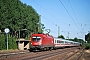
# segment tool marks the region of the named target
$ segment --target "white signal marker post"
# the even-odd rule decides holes
[[[7,45],[6,43],[7,47],[6,45],[7,48],[6,48],[8,51],[8,34],[10,31],[7,27],[4,31],[6,34]]]

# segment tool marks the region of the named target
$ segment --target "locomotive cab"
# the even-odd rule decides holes
[[[53,43],[54,38],[53,37],[46,34],[33,34],[31,38],[31,42],[30,49],[35,50],[51,50],[49,49],[53,48],[54,44]]]
[[[31,41],[30,49],[35,50],[37,50],[41,48],[42,42],[42,38],[39,36],[32,36]]]
[[[42,41],[41,43],[41,37],[39,36],[35,36],[33,37],[32,38],[32,43],[30,44],[37,46],[37,45],[41,45]]]

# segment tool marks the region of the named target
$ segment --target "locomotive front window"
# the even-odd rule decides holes
[[[32,40],[35,42],[39,42],[41,38],[42,37],[35,36],[31,38],[33,39]]]

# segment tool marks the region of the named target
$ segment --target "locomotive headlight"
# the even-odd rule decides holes
[[[31,44],[32,44],[32,43],[31,42]]]

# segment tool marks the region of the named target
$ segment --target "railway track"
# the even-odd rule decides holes
[[[62,54],[57,54],[59,55],[52,57],[54,58],[48,59],[46,60],[55,60],[53,59],[58,60],[82,60],[82,58],[81,58],[84,52],[84,49],[77,49],[75,50],[66,52]]]
[[[82,60],[81,57],[83,55],[84,51],[84,49],[81,49],[81,50],[74,52],[68,56],[61,60]]]
[[[28,52],[30,53],[26,52],[28,53],[19,54],[12,56],[14,55],[9,55],[8,57],[0,58],[0,60],[45,60],[43,59],[47,60],[56,56],[59,55],[67,54],[68,53],[73,52],[78,49],[79,50],[78,48],[74,47],[75,48],[70,48],[60,49],[49,51],[37,52],[33,53],[35,52]]]
[[[25,50],[27,51],[22,50],[21,51],[17,51],[9,52],[1,52],[0,55],[0,59],[3,58],[8,58],[8,57],[17,55],[24,54],[28,53],[30,51]]]

